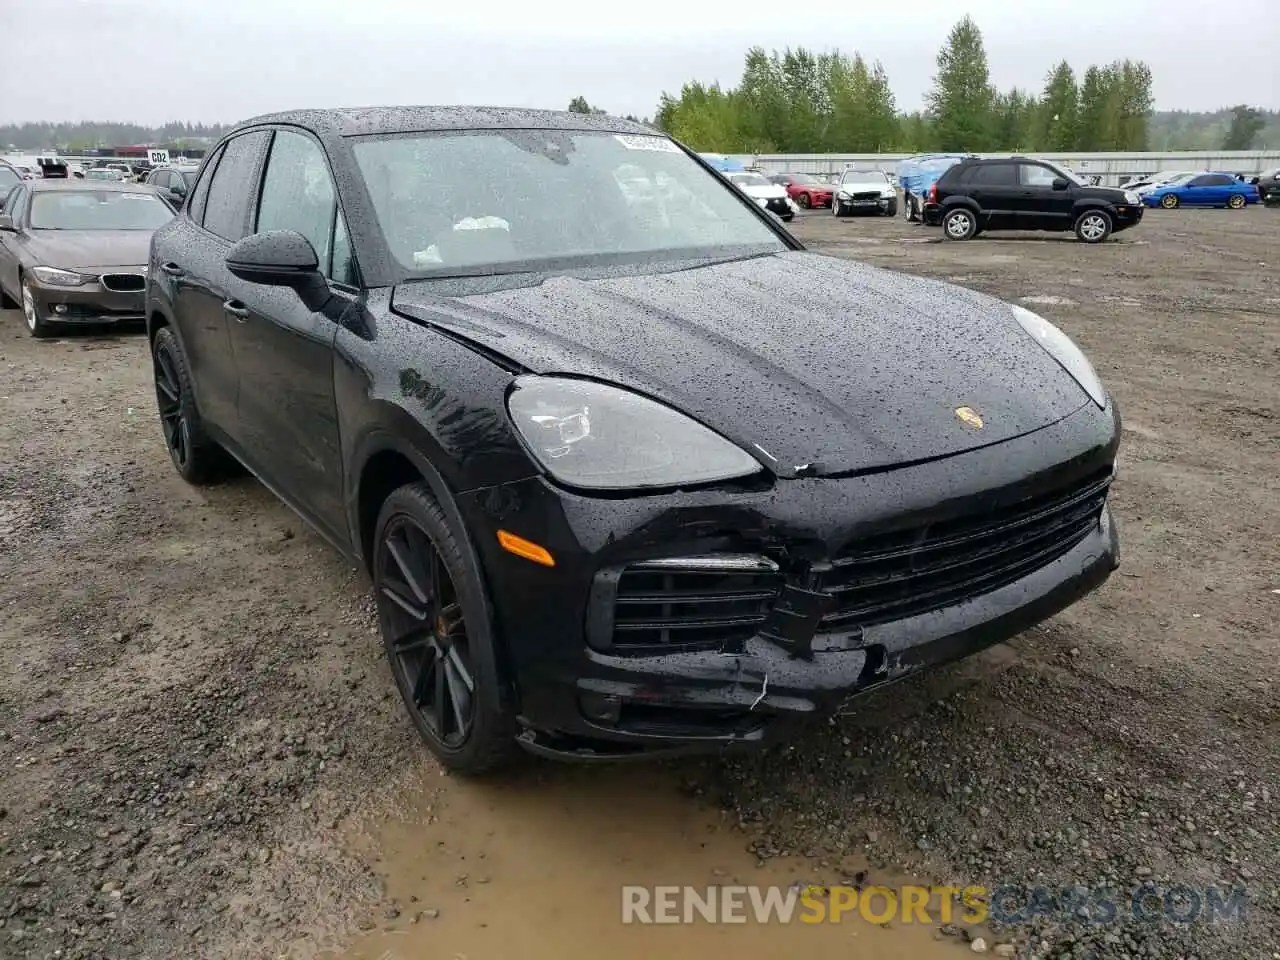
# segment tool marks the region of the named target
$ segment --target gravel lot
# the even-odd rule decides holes
[[[1110,887],[1125,901],[1138,886],[1243,886],[1249,902],[1241,919],[1216,923],[1095,923],[1066,911],[984,931],[990,945],[1014,943],[1019,956],[1273,958],[1280,942],[1280,667],[1280,289],[1274,285],[1276,210],[1151,212],[1142,226],[1096,248],[1051,236],[992,236],[957,245],[905,222],[805,216],[793,228],[812,248],[957,282],[1027,304],[1061,325],[1085,347],[1124,411],[1126,436],[1114,499],[1122,530],[1124,565],[1101,592],[1047,624],[970,662],[890,689],[800,742],[750,759],[587,771],[531,764],[493,785],[443,779],[416,745],[381,657],[362,578],[249,477],[195,492],[174,475],[160,442],[144,340],[133,333],[80,334],[50,343],[28,340],[17,312],[0,313],[0,825],[0,957],[130,958],[327,956],[504,957],[492,936],[505,918],[557,957],[596,956],[564,921],[520,906],[544,876],[554,898],[636,881],[631,856],[659,851],[651,882],[705,882],[744,870],[743,882],[797,875],[832,883],[855,871],[965,883]],[[843,956],[961,955],[965,937],[864,927]],[[617,927],[615,956],[645,956]],[[727,943],[708,936],[702,956]]]

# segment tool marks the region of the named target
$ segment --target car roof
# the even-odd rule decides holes
[[[54,190],[72,190],[106,192],[155,192],[149,185],[101,180],[92,180],[76,178],[57,178],[59,179],[27,181],[27,185],[34,191],[40,192]]]
[[[295,110],[257,116],[238,125],[236,130],[264,124],[289,124],[342,136],[354,136],[484,128],[505,129],[583,130],[661,136],[665,134],[639,123],[607,115],[592,115],[561,111],[475,106],[388,106],[371,107]]]

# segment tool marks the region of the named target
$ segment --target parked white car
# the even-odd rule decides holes
[[[792,220],[800,207],[788,197],[785,187],[774,183],[760,174],[748,171],[730,171],[723,174],[740,189],[755,200],[759,205],[777,216],[785,222]]]

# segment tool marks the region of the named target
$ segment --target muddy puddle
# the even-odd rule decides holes
[[[866,866],[848,859],[825,870],[806,860],[771,860],[761,868],[746,847],[752,837],[725,815],[681,791],[675,774],[661,768],[641,766],[626,768],[546,767],[500,783],[480,784],[429,774],[405,794],[402,814],[359,838],[399,911],[365,920],[377,926],[341,951],[322,954],[322,960],[552,960],[608,957],[612,960],[679,960],[731,955],[737,960],[791,956],[927,960],[968,954],[964,939],[939,936],[937,912],[933,923],[902,923],[901,912],[886,924],[864,920],[856,906],[831,923],[831,895],[817,897],[812,908],[799,899],[790,922],[758,921],[750,889],[740,895],[742,923],[709,923],[695,902],[690,908],[691,923],[645,924],[645,896],[650,920],[661,914],[658,886],[691,886],[696,900],[706,903],[707,887],[715,887],[709,909],[723,907],[724,888],[742,885],[775,886],[778,897],[809,884],[837,884]],[[672,892],[671,915],[683,922],[685,894]],[[896,884],[903,880],[871,873],[867,884]],[[624,923],[624,899],[631,896],[633,923]],[[801,922],[801,916],[815,917],[821,908],[820,922]],[[885,901],[879,898],[871,915],[883,912]],[[623,887],[648,887],[628,894]]]

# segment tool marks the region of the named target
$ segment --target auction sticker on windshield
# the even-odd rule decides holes
[[[615,139],[628,149],[678,153],[680,149],[670,140],[660,137],[640,135],[628,135],[616,134]]]

